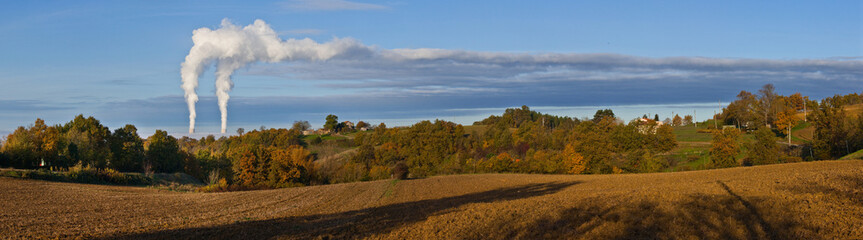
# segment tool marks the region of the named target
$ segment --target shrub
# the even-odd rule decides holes
[[[229,186],[227,182],[224,178],[222,178],[217,181],[206,186],[196,189],[197,192],[219,192],[230,191]]]
[[[409,174],[408,167],[403,161],[398,161],[395,165],[392,170],[392,174],[394,178],[402,180],[407,179]]]
[[[323,140],[318,134],[318,136],[314,136],[310,141],[310,143],[314,145],[320,144],[324,141]]]

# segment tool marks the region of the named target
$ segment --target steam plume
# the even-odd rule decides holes
[[[339,57],[349,57],[358,54],[371,54],[373,50],[350,38],[335,38],[330,42],[318,43],[310,39],[295,39],[281,40],[273,29],[262,20],[256,20],[253,24],[240,28],[224,18],[219,29],[200,28],[193,31],[192,39],[194,44],[181,66],[182,87],[189,111],[190,125],[189,129],[190,133],[194,132],[196,115],[195,103],[199,100],[196,91],[198,84],[198,79],[208,66],[214,63],[217,67],[215,84],[221,116],[221,132],[225,134],[227,126],[227,104],[230,97],[229,93],[233,87],[231,77],[234,71],[251,63],[262,61],[267,62],[296,61],[321,61]]]
[[[395,80],[400,81],[398,87],[409,88],[417,92],[433,93],[447,90],[438,82],[442,79],[458,79],[469,83],[477,90],[499,90],[501,85],[520,89],[524,84],[568,86],[576,81],[616,81],[668,80],[687,81],[691,79],[703,79],[708,82],[727,81],[727,79],[760,78],[784,81],[791,79],[814,80],[859,81],[863,60],[808,60],[726,59],[720,58],[682,57],[653,58],[601,53],[510,53],[420,48],[416,49],[380,49],[362,44],[350,38],[335,38],[329,42],[319,43],[307,38],[282,40],[270,26],[260,19],[245,27],[236,26],[225,18],[218,29],[201,28],[194,31],[192,38],[194,44],[181,66],[182,85],[190,114],[190,133],[195,126],[198,78],[208,66],[216,65],[216,93],[221,114],[221,132],[225,133],[227,125],[227,105],[233,85],[231,77],[236,70],[256,62],[294,62],[293,66],[303,65],[300,61],[350,60],[346,61],[334,61],[326,66],[314,66],[299,74],[305,79],[378,79],[387,81],[362,83],[354,86],[375,88],[383,84],[390,88]],[[473,90],[469,88],[450,88],[449,90]],[[285,71],[292,71],[292,67],[281,67]]]

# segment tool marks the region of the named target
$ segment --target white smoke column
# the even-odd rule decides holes
[[[259,61],[271,62],[292,61],[322,61],[338,57],[343,58],[350,58],[358,55],[368,56],[375,51],[352,39],[343,39],[335,38],[331,41],[326,43],[318,43],[310,39],[289,39],[283,42],[271,27],[262,20],[257,20],[252,24],[241,28],[224,19],[221,24],[221,28],[214,30],[207,28],[201,28],[193,31],[192,39],[194,44],[181,67],[182,87],[184,91],[190,114],[190,134],[194,131],[196,114],[195,105],[198,99],[196,92],[199,77],[210,63],[216,62],[216,93],[221,114],[221,132],[225,134],[227,126],[227,105],[233,85],[231,78],[235,70]]]

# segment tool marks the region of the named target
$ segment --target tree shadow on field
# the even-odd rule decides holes
[[[575,237],[594,239],[768,239],[811,239],[816,236],[813,230],[804,223],[794,222],[792,215],[784,209],[775,208],[764,199],[756,198],[745,199],[733,191],[725,183],[717,182],[719,186],[725,190],[728,194],[692,194],[676,202],[635,201],[622,201],[615,203],[607,203],[598,199],[586,201],[582,205],[562,211],[558,217],[548,217],[522,228],[513,228],[511,232],[502,234],[501,238],[535,239],[539,238],[550,239],[571,238]]]
[[[833,199],[837,199],[846,203],[861,206],[863,206],[863,191],[859,191],[863,188],[863,175],[837,175],[830,178],[836,178],[836,180],[830,179],[822,182],[810,181],[789,186],[780,187],[779,189],[789,191],[798,194],[826,194],[832,196]]]
[[[526,198],[556,193],[579,182],[555,182],[557,183],[535,184],[505,188],[451,197],[402,203],[338,213],[291,217],[267,220],[240,222],[219,226],[170,230],[110,237],[110,238],[133,239],[186,239],[190,238],[201,239],[260,239],[278,237],[300,238],[304,239],[313,238],[329,239],[362,238],[382,233],[387,233],[399,227],[424,220],[431,216],[447,213],[460,206],[473,203],[488,203]]]

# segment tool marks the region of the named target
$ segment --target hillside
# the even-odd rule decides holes
[[[808,123],[799,124],[792,129],[792,140],[796,143],[803,143],[811,141],[813,138],[815,127]],[[856,119],[863,111],[863,104],[856,104],[852,105],[848,105],[843,107],[846,114],[849,118]],[[804,113],[798,113],[796,117],[799,119],[804,119]]]
[[[245,238],[303,238],[324,237],[347,238],[493,238],[553,238],[581,236],[591,238],[768,238],[863,238],[863,160],[813,162],[688,172],[618,175],[542,175],[496,174],[444,176],[402,181],[391,180],[258,191],[218,193],[179,193],[146,188],[76,184],[0,178],[0,201],[3,205],[0,221],[0,235],[14,238],[67,237],[151,238],[218,237]]]

